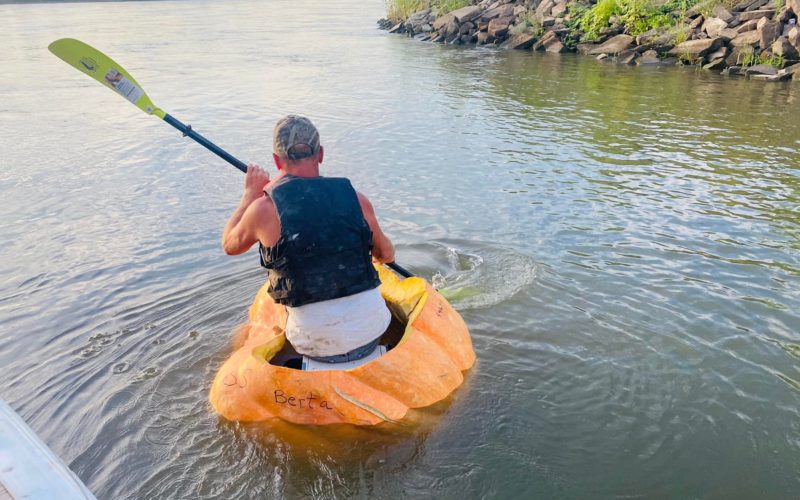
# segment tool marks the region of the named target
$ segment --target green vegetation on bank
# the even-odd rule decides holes
[[[580,5],[572,8],[570,24],[581,29],[585,34],[586,40],[590,41],[598,38],[603,30],[608,27],[612,17],[616,17],[619,24],[625,28],[626,33],[635,36],[656,28],[663,28],[672,27],[676,30],[683,26],[684,16],[673,14],[677,12],[684,12],[698,2],[691,0],[673,0],[666,3],[657,4],[650,0],[600,0],[591,7]]]
[[[413,13],[429,8],[438,15],[442,15],[473,3],[469,0],[385,0],[386,4],[387,18],[395,22],[399,22],[406,19]]]

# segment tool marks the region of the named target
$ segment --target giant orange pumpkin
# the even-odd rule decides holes
[[[210,401],[217,412],[227,419],[237,421],[261,421],[276,418],[300,424],[325,424],[348,423],[359,425],[372,425],[387,421],[400,421],[411,408],[426,407],[444,399],[463,382],[463,372],[473,365],[475,356],[468,330],[463,320],[447,301],[423,279],[416,277],[401,280],[386,268],[377,267],[382,282],[380,290],[394,317],[405,326],[398,344],[382,356],[355,368],[344,370],[306,371],[270,364],[271,360],[284,348],[287,314],[284,306],[275,303],[267,293],[267,284],[259,291],[251,308],[243,345],[223,364],[216,376],[210,392]]]

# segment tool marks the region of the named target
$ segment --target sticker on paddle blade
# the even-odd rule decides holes
[[[112,67],[106,74],[104,78],[105,82],[107,83],[120,94],[134,104],[141,98],[144,93],[142,89],[124,77],[124,75]]]

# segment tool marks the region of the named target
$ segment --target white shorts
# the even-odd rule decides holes
[[[286,337],[299,354],[317,357],[331,356],[346,353],[372,341],[384,333],[391,320],[391,314],[378,289],[377,288],[341,298],[294,307],[287,307],[288,317],[286,328]]]

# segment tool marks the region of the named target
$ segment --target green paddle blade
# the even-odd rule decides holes
[[[163,111],[155,107],[138,82],[123,68],[109,57],[98,50],[76,39],[64,38],[51,43],[48,48],[54,55],[117,93],[140,109],[148,114],[153,114],[163,119],[165,115]]]

